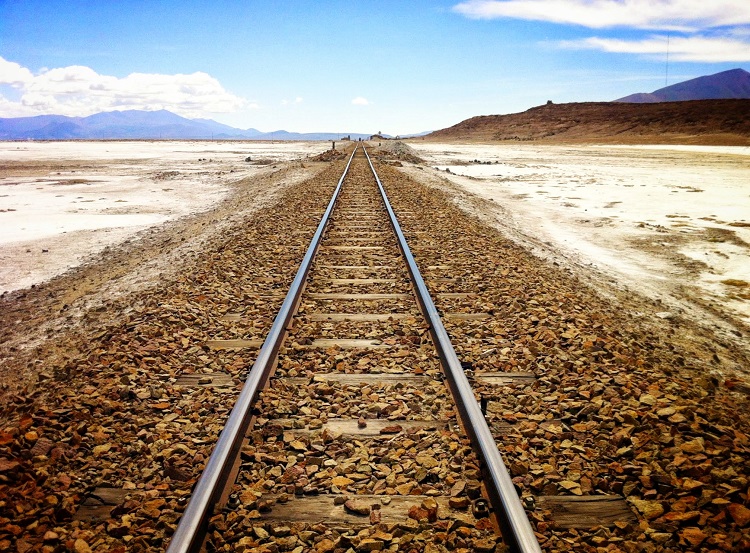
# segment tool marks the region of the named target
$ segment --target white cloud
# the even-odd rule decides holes
[[[14,62],[8,61],[0,57],[0,84],[5,84],[16,87],[21,87],[25,83],[33,79],[31,71]]]
[[[692,30],[750,24],[750,3],[746,0],[468,0],[454,6],[453,10],[470,18],[479,19],[509,18],[579,25],[591,28],[627,27],[646,29],[679,30]]]
[[[281,105],[299,105],[303,102],[303,98],[298,96],[292,101],[286,100],[288,99],[284,99],[281,101]]]
[[[73,116],[84,116],[103,111],[135,109],[146,110],[166,109],[185,117],[203,117],[216,113],[225,113],[237,111],[242,107],[257,107],[257,104],[249,104],[242,98],[227,92],[217,80],[204,72],[168,75],[160,74],[133,73],[123,78],[101,75],[92,69],[84,66],[72,66],[47,70],[35,75],[28,69],[0,57],[0,84],[9,85],[19,90],[21,96],[17,102],[0,97],[0,116],[10,117],[43,114],[55,114]]]
[[[750,61],[750,41],[727,37],[708,37],[704,36],[670,37],[668,44],[666,36],[653,36],[640,40],[626,40],[594,37],[575,41],[562,41],[557,44],[565,48],[598,50],[607,52],[650,55],[662,58],[666,56],[668,46],[670,60],[689,62],[745,62]]]
[[[370,105],[370,103],[366,98],[359,96],[361,97],[355,97],[351,102],[351,104],[355,105],[364,106]]]

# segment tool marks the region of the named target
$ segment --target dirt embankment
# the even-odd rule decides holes
[[[702,100],[648,104],[595,102],[542,105],[517,114],[477,116],[426,136],[425,140],[581,142],[687,144],[714,145],[750,145],[750,100]]]

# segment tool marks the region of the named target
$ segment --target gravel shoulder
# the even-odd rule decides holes
[[[70,336],[78,334],[83,337],[95,327],[128,313],[112,313],[111,306],[116,302],[127,302],[128,295],[146,292],[177,276],[206,251],[222,239],[226,231],[237,226],[264,208],[276,203],[284,190],[314,176],[324,168],[324,163],[295,162],[268,168],[253,176],[234,182],[228,196],[211,209],[140,231],[116,245],[105,247],[99,255],[91,255],[88,261],[38,285],[0,295],[0,360],[0,389],[4,393],[30,392],[38,381],[50,378],[50,361],[53,365],[69,357],[72,351],[66,351],[77,341]],[[64,248],[69,237],[60,241]]]

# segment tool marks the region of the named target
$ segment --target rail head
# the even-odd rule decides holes
[[[423,279],[380,180],[365,147],[362,147],[376,181],[414,285],[418,301],[430,327],[430,331],[445,373],[458,407],[462,425],[472,439],[489,478],[487,488],[490,500],[503,529],[503,537],[516,553],[541,553],[541,548],[498,449],[495,441],[474,395],[473,390],[465,374],[435,305]]]
[[[303,290],[314,257],[358,146],[355,146],[307,250],[288,293],[261,348],[242,389],[214,448],[203,472],[197,483],[186,508],[170,541],[167,553],[196,553],[201,550],[210,519],[228,482],[252,417],[252,408],[268,379],[288,326]]]

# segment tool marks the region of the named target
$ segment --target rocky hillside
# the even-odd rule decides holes
[[[430,140],[582,142],[699,144],[720,145],[750,145],[750,99],[734,100],[709,100],[639,104],[631,103],[591,103],[547,104],[517,114],[476,116],[451,127],[431,133],[424,138]]]

